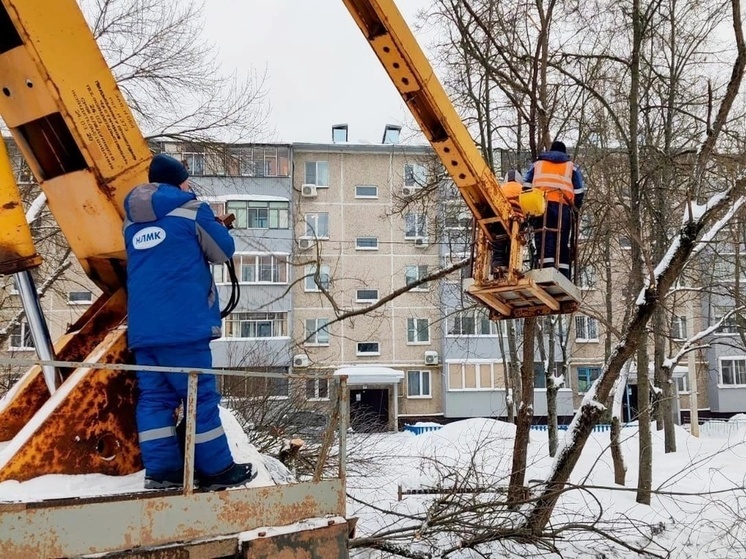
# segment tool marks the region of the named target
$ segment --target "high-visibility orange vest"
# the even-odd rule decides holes
[[[500,185],[501,192],[506,196],[513,209],[518,215],[522,215],[519,199],[523,187],[518,181],[510,181]]]
[[[572,176],[574,168],[573,163],[570,161],[559,163],[543,160],[537,160],[534,164],[533,187],[547,192],[547,201],[561,203],[563,200],[570,204],[574,204],[574,187],[572,183]]]

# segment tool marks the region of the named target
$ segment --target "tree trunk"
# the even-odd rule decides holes
[[[525,501],[527,494],[525,486],[525,475],[527,463],[527,451],[533,414],[533,403],[534,389],[533,385],[534,373],[534,351],[536,323],[536,318],[525,318],[524,323],[523,348],[523,361],[521,365],[522,389],[521,402],[518,408],[517,418],[516,435],[514,443],[513,456],[507,499],[509,504],[514,505]]]
[[[546,384],[548,439],[549,454],[552,458],[556,454],[558,443],[557,398],[559,387],[558,379],[555,373],[556,362],[555,361],[555,319],[552,316],[545,321],[548,326],[546,333],[548,344],[548,357],[546,361],[545,378]]]
[[[637,388],[639,436],[639,446],[638,481],[636,499],[637,503],[650,504],[650,492],[652,484],[652,446],[651,423],[652,416],[650,402],[650,383],[646,340],[643,339],[637,351]]]
[[[509,423],[514,423],[514,391],[511,386],[512,384],[511,366],[506,354],[506,350],[503,335],[503,326],[506,326],[505,331],[508,336],[513,334],[512,330],[502,322],[497,321],[498,339],[498,345],[503,364],[503,376],[506,394],[505,395],[507,419]]]
[[[627,388],[627,375],[626,368],[623,368],[618,379],[615,383],[613,391],[612,416],[610,438],[610,443],[613,467],[614,469],[614,482],[619,485],[624,486],[625,484],[627,467],[624,461],[624,456],[621,447],[621,442],[623,401]]]
[[[522,401],[522,385],[518,355],[516,342],[515,323],[511,320],[508,327],[508,347],[510,359],[510,373],[512,380],[512,400],[513,410],[512,415],[515,420]]]

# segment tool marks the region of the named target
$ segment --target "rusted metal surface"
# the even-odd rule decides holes
[[[239,558],[239,540],[235,538],[231,538],[197,543],[186,543],[175,546],[169,546],[161,548],[120,552],[105,555],[105,559],[218,559]]]
[[[111,296],[104,295],[100,298],[101,302],[97,301],[94,312],[89,311],[84,315],[85,321],[80,320],[75,324],[80,328],[61,337],[55,345],[55,353],[60,360],[69,361],[84,361],[104,338],[105,335],[120,324],[126,315],[126,296],[123,289]],[[0,441],[10,441],[26,425],[49,398],[49,392],[44,381],[40,366],[34,366],[21,377],[0,406]],[[120,353],[121,363],[131,363],[132,359],[130,355]],[[63,381],[74,372],[69,369],[61,369]]]
[[[242,559],[348,559],[347,545],[349,528],[347,523],[336,523],[329,526],[308,530],[276,535],[269,537],[254,539],[244,543],[241,552]]]
[[[196,426],[197,397],[198,387],[198,372],[192,372],[188,374],[187,397],[185,416],[186,428],[184,454],[184,494],[188,495],[192,493],[195,487],[194,480],[195,458]]]
[[[58,390],[0,453],[0,481],[13,480],[23,481],[46,474],[74,474],[101,473],[109,475],[126,475],[142,469],[135,420],[135,378],[133,374],[107,370],[78,369]],[[126,329],[112,331],[89,358],[93,361],[104,363],[122,363],[126,358]]]
[[[339,376],[337,405],[339,418],[338,432],[339,440],[339,478],[345,483],[346,479],[347,434],[349,423],[349,400],[348,379],[346,375]]]
[[[186,496],[179,493],[165,495],[161,492],[150,492],[114,499],[72,499],[50,506],[40,503],[0,505],[0,537],[3,559],[27,559],[31,557],[73,557],[86,554],[107,553],[227,536],[267,526],[283,526],[297,522],[302,519],[344,515],[345,509],[345,490],[341,480],[324,480],[320,482],[211,492],[199,492]]]

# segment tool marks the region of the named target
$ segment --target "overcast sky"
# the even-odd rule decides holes
[[[349,124],[349,141],[380,143],[386,123],[403,125],[412,122],[406,108],[384,70],[341,0],[210,0],[205,3],[206,38],[219,48],[224,70],[244,72],[253,67],[261,73],[266,67],[271,108],[270,122],[275,128],[275,136],[266,139],[281,142],[331,142],[331,125],[344,123]],[[397,0],[397,5],[412,26],[417,10],[427,5],[427,0]]]

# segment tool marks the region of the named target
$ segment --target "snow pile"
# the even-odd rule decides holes
[[[0,502],[26,502],[75,497],[94,497],[144,491],[144,470],[125,476],[110,476],[99,474],[75,475],[46,475],[23,482],[7,481],[0,483]],[[292,481],[293,476],[285,466],[273,458],[261,455],[249,442],[248,437],[233,414],[221,407],[220,415],[233,457],[235,462],[251,462],[258,470],[258,476],[251,482],[250,487],[262,487]]]

